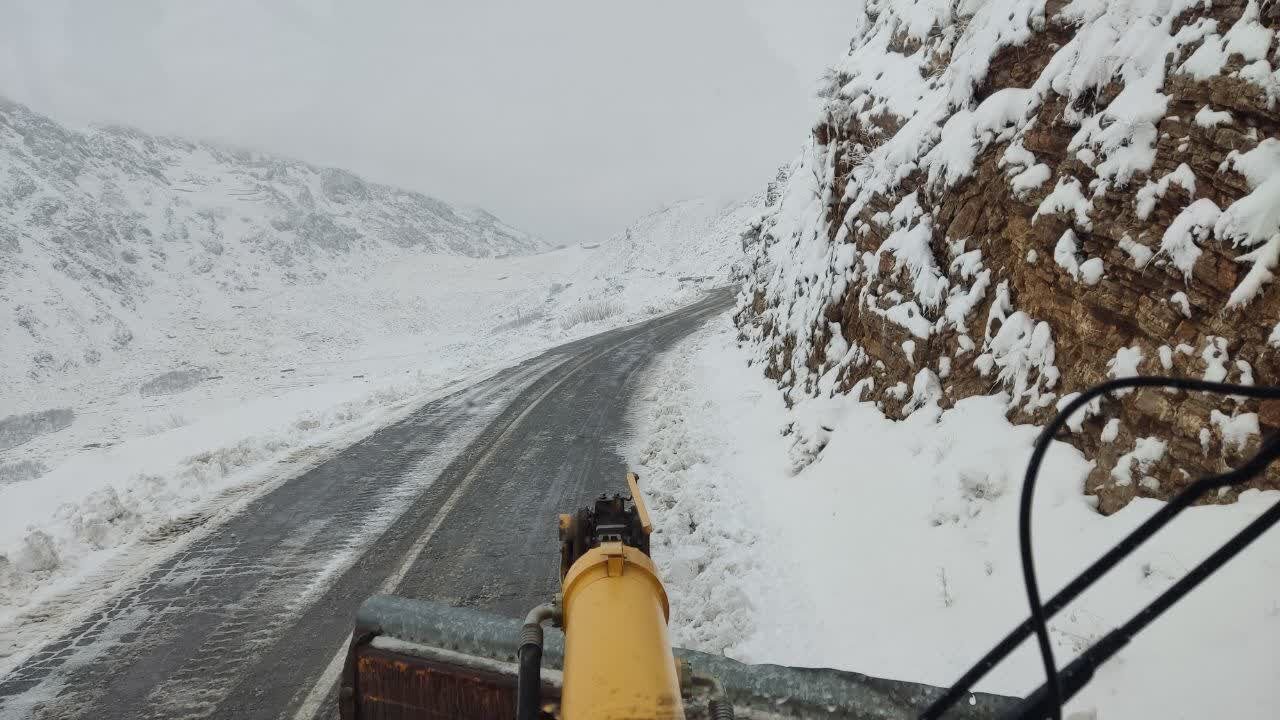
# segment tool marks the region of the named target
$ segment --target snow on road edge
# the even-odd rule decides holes
[[[781,626],[778,622],[760,623],[760,616],[774,615],[769,604],[787,590],[777,586],[782,575],[771,563],[780,554],[766,545],[782,535],[773,527],[758,524],[759,514],[752,509],[751,483],[770,475],[768,468],[750,468],[743,465],[761,458],[742,449],[780,444],[773,426],[767,420],[783,410],[775,392],[750,381],[755,373],[740,362],[716,363],[731,325],[727,314],[713,319],[707,326],[659,358],[639,384],[644,388],[631,412],[632,439],[622,452],[641,477],[640,485],[655,521],[651,552],[666,581],[672,608],[671,626],[673,642],[679,646],[751,661],[750,645],[758,634],[770,638],[775,648],[781,641]],[[769,413],[730,414],[742,404],[767,406]],[[708,397],[732,397],[734,404],[718,404]],[[804,600],[793,597],[788,602],[797,606]]]
[[[1015,538],[1019,485],[1038,428],[1008,423],[1001,396],[966,399],[945,413],[928,403],[904,421],[887,420],[874,405],[841,398],[807,401],[790,410],[737,346],[735,329],[724,318],[665,356],[651,372],[650,388],[635,411],[636,436],[626,455],[638,466],[657,526],[653,550],[671,593],[673,639],[678,644],[758,662],[834,667],[890,678],[947,685],[1026,614]],[[1105,718],[1272,717],[1280,695],[1272,680],[1280,671],[1280,533],[1266,535],[1153,625],[1105,667],[1068,709]],[[1235,505],[1194,507],[1050,623],[1060,665],[1124,621],[1272,503],[1280,493],[1247,491]],[[1056,442],[1042,472],[1035,514],[1037,563],[1046,597],[1154,511],[1160,502],[1142,498],[1111,517],[1099,516],[1081,487],[1090,466],[1072,447]],[[1026,644],[979,685],[979,690],[1022,695],[1043,681],[1034,648]],[[779,432],[791,422],[822,429],[823,446],[812,465],[792,474],[790,439]]]

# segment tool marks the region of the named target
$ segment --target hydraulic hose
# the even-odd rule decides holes
[[[560,610],[553,604],[543,604],[532,609],[527,616],[521,632],[521,642],[518,655],[519,662],[517,700],[517,720],[538,720],[541,713],[541,680],[540,676],[544,637],[541,623],[560,618]]]
[[[519,652],[518,700],[517,711],[517,720],[537,720],[540,713],[541,700],[540,674],[542,655],[541,637],[536,641],[529,641],[526,633]],[[540,626],[533,626],[540,631]]]

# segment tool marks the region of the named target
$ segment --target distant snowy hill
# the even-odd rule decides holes
[[[753,215],[759,214],[761,208],[755,200],[720,202],[704,199],[693,199],[670,204],[635,221],[626,230],[611,238],[610,242],[617,244],[619,256],[616,260],[643,271],[683,275],[704,274],[723,275],[741,256],[742,234]]]
[[[391,250],[483,257],[545,250],[547,244],[481,210],[463,210],[418,193],[368,182],[342,170],[315,167],[299,161],[119,128],[71,130],[21,105],[0,98],[0,316],[2,389],[100,362],[112,354],[126,353],[141,335],[162,330],[156,316],[181,307],[181,323],[199,326],[273,293],[275,287],[320,284],[343,263],[362,264]]]
[[[724,284],[729,281],[730,268],[742,258],[742,233],[762,210],[762,198],[744,201],[718,202],[706,199],[691,199],[670,204],[639,219],[622,231],[599,243],[583,243],[582,248],[592,252],[577,272],[577,286],[568,289],[569,295],[586,301],[615,303],[622,309],[636,309],[637,303],[650,302],[654,296],[668,299],[667,305],[691,301],[706,283]]]

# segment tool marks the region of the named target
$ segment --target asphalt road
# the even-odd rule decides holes
[[[564,345],[473,386],[427,404],[249,503],[242,511],[144,572],[136,583],[97,608],[73,630],[50,642],[0,680],[0,718],[331,718],[336,671],[357,605],[368,595],[387,591],[520,616],[555,592],[558,562],[555,517],[603,493],[625,490],[623,459],[616,453],[637,374],[653,357],[730,305],[729,292],[722,291],[674,314]]]

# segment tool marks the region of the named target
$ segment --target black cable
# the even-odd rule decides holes
[[[1062,701],[1069,700],[1092,678],[1094,670],[1124,647],[1134,636],[1180,600],[1214,572],[1269,529],[1280,521],[1280,502],[1274,504],[1236,535],[1123,625],[1106,635],[1070,664],[1059,675],[1060,686],[1066,688]],[[1042,718],[1050,706],[1047,685],[1041,687],[1027,697],[1008,717],[1028,720]]]
[[[1261,399],[1280,399],[1280,387],[1250,386],[1190,379],[1147,376],[1123,378],[1100,384],[1072,399],[1043,429],[1037,439],[1028,465],[1020,499],[1019,518],[1019,545],[1030,613],[1030,618],[1006,638],[925,711],[923,718],[937,718],[998,661],[1008,654],[1026,635],[1024,628],[1028,627],[1036,636],[1046,675],[1045,695],[1054,720],[1061,720],[1062,691],[1048,633],[1046,612],[1041,600],[1034,565],[1031,540],[1031,512],[1035,486],[1040,466],[1053,440],[1075,413],[1100,396],[1123,389],[1158,387]],[[1076,595],[1194,500],[1189,489],[1182,494],[1190,498],[1186,503],[1172,508],[1168,506],[1141,527],[1145,534],[1135,539],[1133,534],[1087,570],[1086,575],[1098,570],[1091,578],[1080,578],[1054,598],[1055,603],[1061,597],[1065,598],[1054,612]],[[1241,478],[1238,472],[1205,480],[1221,482],[1230,475],[1237,483]],[[1262,452],[1254,459],[1261,462]],[[1120,547],[1132,540],[1130,547]]]
[[[1186,508],[1215,489],[1230,486],[1248,479],[1261,472],[1273,461],[1280,457],[1280,433],[1266,438],[1259,452],[1238,468],[1225,473],[1200,479],[1172,498],[1140,525],[1066,585],[1044,604],[1046,616],[1052,617]],[[919,716],[921,720],[939,720],[945,711],[949,709],[1000,661],[1012,653],[1020,643],[1032,633],[1032,622],[1028,619],[1017,626],[938,698]]]
[[[1096,398],[1108,393],[1130,388],[1155,387],[1266,399],[1280,398],[1280,387],[1260,387],[1186,379],[1159,377],[1130,377],[1103,383],[1083,393],[1067,404],[1041,433],[1037,439],[1022,490],[1019,514],[1019,541],[1023,572],[1032,623],[1045,669],[1053,720],[1061,720],[1061,692],[1034,566],[1031,537],[1032,504],[1039,467],[1053,440],[1072,415]]]

